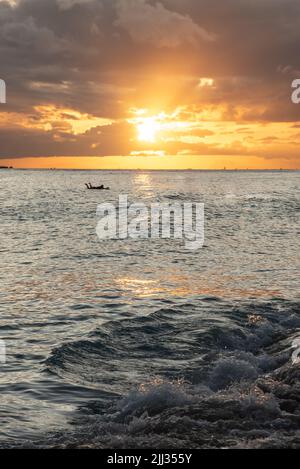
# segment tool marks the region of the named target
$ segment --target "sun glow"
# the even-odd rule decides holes
[[[189,129],[193,129],[195,124],[193,123],[181,121],[179,115],[180,113],[177,109],[173,114],[168,114],[164,112],[151,116],[147,115],[147,109],[134,109],[132,112],[137,116],[127,121],[135,126],[137,133],[137,140],[141,142],[154,144],[159,142],[162,143],[172,140],[176,137],[174,136],[182,133],[185,134]]]
[[[138,140],[141,141],[153,143],[156,141],[157,134],[160,129],[160,125],[158,121],[157,121],[155,117],[150,117],[148,118],[142,118],[140,122],[137,125],[138,136]]]

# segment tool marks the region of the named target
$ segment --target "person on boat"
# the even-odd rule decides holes
[[[91,183],[85,183],[85,187],[86,185],[87,189],[102,190],[109,190],[110,188],[108,187],[104,187],[103,183],[101,186],[92,186]]]

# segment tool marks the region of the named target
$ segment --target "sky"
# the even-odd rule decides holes
[[[7,104],[0,104],[0,165],[12,165],[16,167],[116,169],[274,169],[300,169],[300,105],[291,103],[292,81],[300,77],[300,0],[0,0],[0,79],[5,80],[7,88]]]

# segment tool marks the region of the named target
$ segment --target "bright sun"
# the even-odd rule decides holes
[[[148,118],[144,118],[138,123],[137,127],[138,135],[138,139],[141,141],[154,143],[156,141],[157,133],[159,130],[160,126],[156,119],[154,117],[150,117]]]

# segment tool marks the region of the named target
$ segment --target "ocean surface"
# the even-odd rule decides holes
[[[300,448],[300,364],[292,357],[295,341],[300,338],[299,279],[299,240],[300,172],[133,172],[0,170],[1,267],[0,272],[0,340],[6,341],[7,364],[0,364],[0,447],[164,448]],[[188,251],[180,240],[99,240],[96,234],[98,204],[104,202],[118,203],[119,194],[127,194],[131,202],[200,202],[205,204],[205,243],[203,249]],[[110,191],[86,191],[85,182],[110,186]]]

